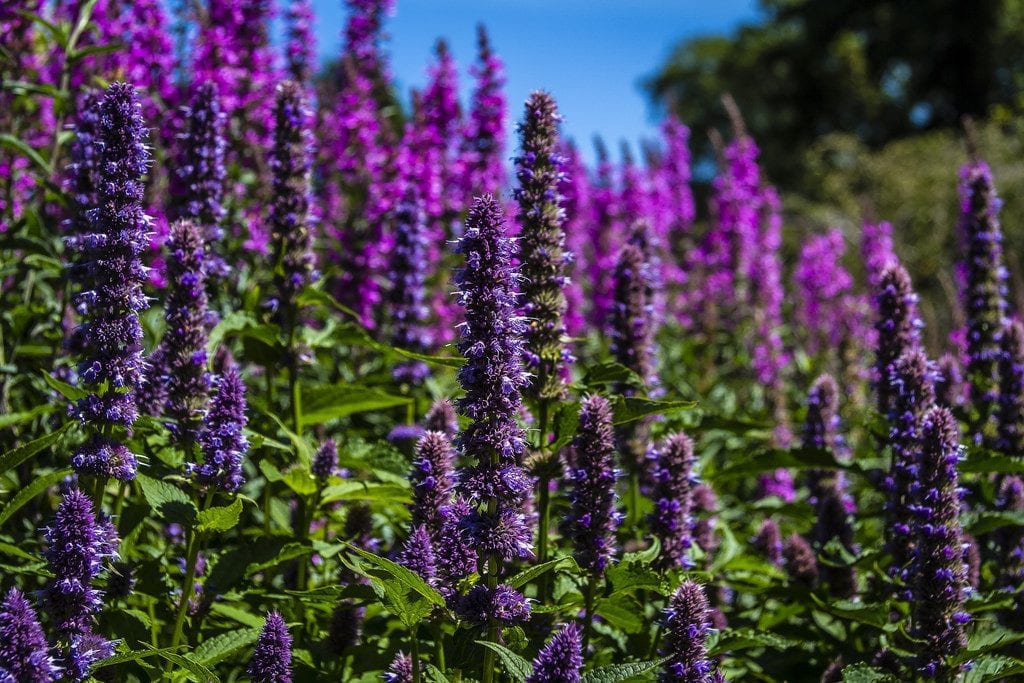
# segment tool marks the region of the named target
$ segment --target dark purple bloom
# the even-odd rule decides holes
[[[984,161],[971,161],[960,170],[960,188],[961,208],[960,233],[966,241],[966,290],[963,296],[967,320],[967,377],[970,383],[973,439],[993,443],[993,434],[988,433],[997,408],[998,392],[997,366],[1000,354],[1000,340],[1006,316],[1006,285],[1007,273],[1003,263],[1001,227],[998,218],[1001,202],[996,194],[990,169]]]
[[[500,58],[493,52],[485,27],[481,24],[477,28],[478,54],[476,63],[469,68],[476,82],[471,98],[470,111],[462,137],[463,141],[460,158],[460,176],[464,185],[463,191],[466,198],[487,194],[497,195],[504,186],[504,135],[506,112],[506,104],[502,89],[505,83],[504,66]]]
[[[269,165],[273,178],[269,219],[275,251],[274,277],[276,309],[287,327],[296,325],[296,296],[307,285],[318,277],[312,249],[315,232],[315,219],[312,211],[310,190],[312,159],[312,138],[310,128],[310,115],[302,88],[294,82],[288,81],[278,86],[276,97],[274,143]]]
[[[250,661],[247,671],[253,683],[291,683],[292,641],[285,622],[279,612],[269,612]]]
[[[166,267],[168,290],[165,311],[166,330],[162,342],[167,392],[166,415],[175,419],[174,432],[180,443],[191,444],[197,437],[207,408],[211,378],[206,369],[207,309],[205,254],[203,238],[196,223],[190,220],[182,220],[173,224],[168,242]]]
[[[499,585],[493,590],[482,584],[477,584],[467,594],[458,600],[455,611],[459,619],[475,624],[485,624],[494,621],[504,626],[509,626],[525,623],[530,617],[530,605],[523,594],[506,585]]]
[[[612,315],[611,351],[616,361],[633,371],[644,381],[651,380],[654,371],[652,349],[654,331],[651,318],[652,294],[644,250],[640,244],[628,243],[620,252],[614,275],[615,286],[614,303]]]
[[[112,478],[122,481],[129,481],[134,479],[138,465],[136,456],[122,443],[100,435],[96,435],[88,441],[77,448],[71,459],[71,464],[79,474],[103,478]]]
[[[766,557],[773,565],[780,567],[783,565],[783,545],[781,533],[778,523],[771,519],[766,519],[762,524],[757,534],[751,541],[753,547]]]
[[[71,199],[71,218],[62,225],[67,234],[72,235],[84,234],[90,231],[87,212],[98,204],[97,191],[99,184],[101,146],[98,144],[100,131],[100,94],[95,91],[88,91],[79,100],[74,128],[75,136],[69,147],[70,162],[66,170],[67,178],[67,189]]]
[[[832,376],[825,373],[817,378],[808,393],[806,415],[803,428],[802,442],[805,449],[828,449],[838,456],[844,456],[846,448],[840,429],[839,402],[839,388]],[[808,474],[808,482],[812,504],[816,502],[824,493],[830,473],[820,470],[811,470]]]
[[[457,409],[472,422],[460,435],[458,445],[461,453],[476,463],[460,482],[460,488],[476,510],[465,521],[471,544],[484,556],[491,552],[498,552],[507,559],[530,556],[531,530],[521,510],[532,483],[522,467],[526,446],[524,430],[517,421],[521,406],[521,392],[528,382],[522,367],[524,321],[516,313],[516,287],[519,277],[512,264],[515,244],[508,235],[500,206],[490,195],[475,200],[458,247],[466,261],[456,278],[460,300],[465,312],[465,322],[458,348],[466,359],[457,376],[466,394],[457,401]]]
[[[388,669],[384,674],[384,679],[386,683],[412,683],[414,679],[413,676],[413,662],[411,657],[408,653],[399,652],[395,656]]]
[[[229,268],[219,253],[224,235],[222,225],[225,215],[223,200],[226,171],[224,161],[226,143],[224,136],[225,118],[221,108],[215,85],[209,81],[197,85],[185,114],[187,129],[181,137],[176,182],[171,186],[177,196],[169,208],[175,209],[175,218],[190,218],[199,226],[204,244],[208,274],[219,278],[227,275]]]
[[[918,504],[913,505],[915,546],[909,570],[908,584],[911,595],[911,635],[925,642],[917,654],[917,669],[927,676],[947,680],[961,668],[949,663],[948,659],[966,647],[965,625],[970,619],[964,608],[968,587],[959,514],[961,506],[957,467],[962,455],[957,422],[947,408],[932,408],[922,421],[920,466],[918,472],[921,492]]]
[[[93,392],[76,403],[75,412],[82,422],[93,426],[96,432],[110,425],[120,425],[131,428],[137,416],[134,394],[143,382],[142,335],[139,312],[149,306],[143,288],[147,274],[140,258],[147,247],[151,219],[142,212],[143,187],[141,178],[148,168],[150,157],[146,141],[148,131],[143,122],[137,97],[133,88],[125,83],[114,83],[108,89],[99,107],[98,156],[99,180],[95,205],[85,213],[84,230],[67,238],[68,248],[76,254],[69,275],[80,288],[73,300],[75,309],[85,320],[76,333],[76,345],[81,354],[78,372],[82,384]]]
[[[925,412],[934,404],[934,372],[924,353],[918,349],[904,354],[890,364],[887,383],[891,397],[889,443],[892,453],[892,466],[882,485],[887,497],[885,508],[885,532],[886,546],[892,557],[892,574],[901,577],[910,558],[913,541],[912,529],[913,523],[911,510],[920,498],[920,477],[918,455],[920,449],[921,425]]]
[[[332,653],[338,656],[345,654],[348,649],[357,645],[361,637],[363,620],[365,613],[365,608],[342,602],[335,609],[331,616],[326,643]]]
[[[876,223],[863,223],[861,237],[861,253],[868,284],[872,291],[878,291],[880,283],[887,269],[899,263],[895,253],[892,235],[892,225],[885,221]]]
[[[557,400],[565,394],[566,365],[571,359],[566,343],[564,317],[567,305],[564,290],[567,283],[566,271],[570,256],[565,250],[565,214],[559,189],[562,160],[558,152],[558,126],[561,119],[554,100],[549,93],[538,91],[531,94],[526,103],[524,117],[518,128],[521,141],[521,152],[515,159],[518,188],[513,192],[519,206],[521,272],[523,277],[521,307],[528,324],[525,337],[527,365],[533,375],[527,392],[541,400]]]
[[[426,431],[434,431],[443,433],[450,439],[454,439],[458,431],[458,424],[456,412],[450,400],[446,399],[438,399],[431,407],[425,415],[422,421],[423,427]]]
[[[693,522],[692,529],[692,539],[709,557],[716,548],[718,541],[715,531],[717,522],[715,514],[717,512],[718,502],[715,492],[709,485],[702,483],[692,487],[691,498],[692,502],[691,511],[696,518]]]
[[[300,84],[309,85],[317,69],[316,41],[313,28],[315,20],[311,0],[290,0],[286,13],[287,37],[286,55],[289,77]]]
[[[1011,608],[1000,612],[1000,622],[1009,628],[1019,630],[1024,624],[1024,597],[1017,589],[1024,580],[1024,532],[1020,526],[1007,526],[997,532],[996,541],[999,552],[999,568],[998,585],[1005,590],[1014,591],[1014,604]],[[999,487],[999,495],[997,501],[998,508],[1002,511],[1018,513],[1024,511],[1024,479],[1016,475],[1009,475],[1004,477]]]
[[[813,530],[813,540],[820,556],[827,561],[820,564],[820,579],[827,584],[831,595],[838,598],[852,598],[856,593],[857,587],[856,569],[851,566],[844,566],[842,553],[832,550],[831,544],[835,543],[849,554],[855,554],[857,550],[854,541],[854,531],[850,515],[852,505],[845,488],[845,481],[838,474],[823,482],[815,506],[816,521]]]
[[[203,456],[203,463],[190,465],[189,470],[201,486],[215,488],[227,492],[237,492],[242,483],[242,460],[248,449],[248,442],[243,432],[247,423],[246,412],[245,384],[237,367],[229,364],[217,379],[214,394],[198,440]]]
[[[404,543],[398,558],[399,563],[416,573],[425,580],[430,581],[436,577],[436,562],[430,530],[424,525],[413,526],[411,533]]]
[[[787,572],[792,580],[810,586],[816,584],[819,574],[819,570],[816,556],[810,545],[801,535],[794,533],[787,540],[783,549],[783,555]]]
[[[679,433],[669,437],[651,451],[649,456],[652,461],[652,478],[653,486],[651,497],[654,503],[654,510],[648,520],[650,531],[661,543],[661,552],[655,564],[663,569],[676,567],[691,568],[694,563],[686,556],[693,542],[692,533],[693,520],[691,516],[693,486],[696,482],[693,470],[694,459],[693,442],[687,435]]]
[[[567,476],[572,486],[570,494],[571,508],[568,518],[569,534],[573,540],[574,556],[580,568],[599,576],[603,573],[615,551],[615,535],[622,518],[615,508],[616,498],[615,487],[618,475],[615,465],[615,446],[611,407],[605,398],[594,395],[584,399],[581,406],[579,429],[573,441],[574,459]]]
[[[939,358],[937,365],[937,375],[934,386],[937,404],[951,409],[959,407],[963,402],[963,378],[961,361],[951,353],[947,353]]]
[[[50,654],[49,647],[35,611],[22,593],[16,588],[11,588],[0,606],[0,672],[5,670],[15,683],[49,683],[59,677],[59,672]],[[1,672],[0,681],[4,678]]]
[[[338,453],[336,441],[328,437],[321,445],[315,453],[311,466],[311,471],[314,476],[321,480],[325,480],[331,476],[335,471],[338,463]]]
[[[533,661],[533,673],[526,678],[526,683],[577,683],[581,680],[580,672],[583,666],[582,647],[582,635],[580,627],[573,622],[562,626],[544,646]]]
[[[425,283],[428,272],[427,253],[428,247],[424,212],[415,186],[410,185],[392,213],[392,231],[394,239],[390,256],[389,273],[390,286],[387,296],[392,327],[391,337],[394,346],[409,351],[420,353],[427,352],[433,344],[425,324],[428,314],[428,308],[425,302]],[[430,375],[429,367],[423,362],[416,360],[402,361],[393,370],[394,379],[399,382],[419,385]]]
[[[414,499],[410,509],[413,526],[425,526],[434,542],[438,542],[444,522],[444,509],[451,504],[454,485],[454,462],[455,452],[447,436],[440,432],[429,431],[417,442],[410,479],[413,489]]]
[[[66,656],[63,660],[66,677],[72,681],[81,682],[87,681],[90,677],[91,668],[94,663],[112,656],[114,652],[114,643],[95,633],[89,631],[73,634],[70,638]]]
[[[1018,456],[1024,454],[1024,327],[1018,320],[1007,324],[1002,333],[1000,354],[998,366],[999,384],[998,427],[997,447],[1006,454]]]
[[[875,364],[875,381],[878,411],[884,416],[890,416],[895,388],[890,386],[888,380],[891,373],[891,366],[902,354],[920,347],[920,330],[923,325],[918,316],[916,295],[913,290],[909,274],[897,261],[886,266],[879,276],[875,294],[877,344]]]
[[[662,654],[668,658],[658,676],[659,683],[715,683],[722,680],[715,664],[707,655],[706,640],[711,628],[708,601],[702,586],[688,580],[683,582],[670,599],[665,612],[665,636]]]

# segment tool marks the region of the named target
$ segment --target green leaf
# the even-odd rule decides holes
[[[957,464],[957,468],[960,473],[991,473],[1014,474],[1024,474],[1024,459],[1014,456],[1008,456],[997,452],[976,447],[971,447],[965,460]]]
[[[198,532],[222,532],[232,529],[238,524],[242,508],[242,502],[241,498],[236,498],[229,506],[215,507],[200,511],[197,516]]]
[[[307,496],[311,495],[317,491],[318,487],[317,481],[311,474],[307,468],[300,466],[294,466],[282,475],[282,479],[288,487],[297,494],[301,496]]]
[[[721,633],[714,645],[708,649],[708,655],[714,657],[720,654],[757,647],[768,647],[779,650],[785,650],[796,647],[798,643],[769,632],[759,631],[748,628],[730,629]]]
[[[628,397],[618,396],[614,402],[613,415],[613,424],[617,426],[630,423],[654,415],[665,415],[680,410],[689,410],[697,406],[697,401],[671,400],[657,400],[639,397]]]
[[[119,43],[111,43],[102,45],[89,45],[77,50],[67,56],[70,63],[75,63],[87,57],[118,52],[124,48],[124,45]]]
[[[321,500],[323,504],[344,500],[358,500],[404,504],[410,502],[411,496],[409,488],[393,484],[358,481],[347,481],[342,483],[326,487],[323,491]]]
[[[897,683],[897,679],[893,676],[881,670],[864,663],[860,663],[842,668],[843,683]]]
[[[392,561],[361,549],[349,543],[345,543],[348,549],[378,569],[384,572],[409,589],[414,591],[425,598],[433,604],[441,607],[445,607],[445,600],[439,592],[424,581],[419,575],[404,567]]]
[[[10,501],[0,512],[0,525],[7,521],[10,517],[28,502],[36,496],[73,473],[72,468],[67,468],[34,478],[28,485],[20,489]]]
[[[661,666],[669,658],[665,657],[657,660],[641,662],[630,662],[610,665],[582,674],[581,683],[618,683],[641,675]]]
[[[150,507],[168,522],[176,522],[187,525],[191,525],[195,522],[198,512],[192,500],[187,494],[172,483],[154,479],[145,475],[139,474],[137,480]]]
[[[351,384],[343,384],[310,388],[306,387],[302,388],[303,425],[319,424],[357,413],[374,411],[407,405],[413,400],[408,397],[392,395],[377,389]]]
[[[488,641],[481,641],[479,640],[475,643],[495,652],[504,667],[506,674],[518,683],[523,683],[533,672],[532,664],[527,660],[518,654],[499,644]]]
[[[25,142],[14,136],[8,133],[0,133],[0,147],[4,147],[27,158],[42,171],[43,174],[48,177],[52,175],[50,166],[37,151]]]
[[[18,466],[42,451],[56,444],[70,428],[72,423],[68,422],[57,430],[13,449],[0,456],[0,475]]]
[[[530,567],[516,574],[503,583],[506,583],[513,588],[519,588],[527,584],[543,574],[555,569],[560,565],[576,568],[577,566],[575,560],[570,557],[562,557]]]
[[[993,681],[1012,680],[1012,676],[1024,675],[1024,661],[1006,656],[986,654],[973,660],[970,670],[963,674],[962,683],[986,683]]]
[[[1024,526],[1024,511],[988,511],[973,513],[964,513],[964,525],[973,536],[980,536],[1007,526]]]
[[[44,372],[42,375],[46,384],[70,401],[74,402],[89,395],[83,388],[73,386],[53,377],[48,373]]]
[[[247,629],[238,629],[226,632],[205,640],[197,646],[191,655],[195,660],[206,666],[212,666],[233,653],[255,642],[260,634],[262,628],[249,628]]]
[[[116,654],[111,657],[102,660],[93,665],[93,669],[98,669],[119,664],[136,661],[173,652],[173,648],[166,648],[162,649],[154,649],[133,651],[129,650]]]
[[[192,674],[193,679],[202,683],[209,683],[207,682],[219,683],[219,679],[212,671],[202,664],[188,656],[184,656],[167,650],[159,650],[145,643],[141,643],[142,646],[148,649],[161,658],[166,660],[180,667],[185,671]]]
[[[622,595],[609,598],[604,598],[598,601],[595,607],[595,612],[606,620],[609,624],[628,633],[638,633],[644,629],[644,623],[641,617],[642,611],[635,601],[628,600]]]
[[[427,663],[425,667],[426,678],[433,683],[450,683],[450,681],[446,675],[433,664]]]
[[[793,450],[777,449],[768,449],[755,454],[731,466],[727,467],[713,476],[717,480],[725,480],[744,477],[780,468],[803,469],[858,469],[839,462],[826,449],[798,448]]]
[[[580,383],[583,387],[590,388],[611,384],[619,385],[623,384],[638,388],[643,387],[644,383],[637,373],[625,366],[615,361],[604,361],[589,367]]]
[[[51,405],[41,405],[31,410],[7,414],[8,415],[0,415],[0,429],[6,429],[32,420],[39,416],[49,414],[55,411],[55,406]]]

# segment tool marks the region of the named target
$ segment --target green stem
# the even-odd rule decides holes
[[[437,667],[444,674],[446,667],[446,660],[444,644],[443,640],[444,638],[443,630],[439,624],[434,625],[436,645],[436,655]]]
[[[298,369],[294,360],[289,371],[289,377],[291,396],[292,409],[293,429],[297,435],[301,435],[302,421],[301,387],[298,378]]]
[[[634,468],[630,474],[629,485],[629,498],[628,527],[627,532],[637,535],[639,532],[639,523],[640,517],[639,510],[641,497],[640,486],[640,473]]]
[[[177,610],[170,648],[175,649],[182,639],[184,623],[187,614],[189,602],[192,596],[196,575],[197,560],[200,549],[200,533],[192,526],[188,533],[189,537],[186,555],[186,571],[183,583],[180,603]],[[203,510],[207,509],[212,501],[213,495],[212,489],[207,495],[200,509]]]
[[[591,634],[591,630],[593,621],[594,601],[598,577],[592,574],[588,578],[585,590],[585,611],[583,621],[583,630],[582,650],[585,654],[588,650]]]
[[[412,662],[412,675],[413,683],[420,683],[420,664],[419,641],[417,635],[418,629],[414,627],[413,630],[411,640]]]

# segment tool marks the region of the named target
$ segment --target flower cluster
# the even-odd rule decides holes
[[[505,83],[504,66],[500,58],[493,51],[486,29],[481,25],[477,28],[478,55],[476,63],[470,67],[471,74],[477,81],[471,97],[471,104],[459,158],[464,186],[463,193],[466,198],[486,194],[497,195],[503,187],[505,174],[503,161],[504,155],[503,134],[506,115],[506,103],[502,90]]]
[[[881,270],[875,291],[876,323],[877,340],[875,364],[875,379],[878,411],[889,418],[893,405],[892,392],[899,388],[890,386],[889,379],[892,372],[892,364],[902,355],[919,347],[920,343],[919,335],[922,324],[917,314],[917,297],[913,290],[909,274],[899,263],[892,263]]]
[[[691,535],[693,522],[691,517],[692,491],[695,481],[693,469],[694,457],[692,440],[686,434],[676,434],[666,439],[654,449],[649,456],[653,463],[652,474],[653,487],[651,495],[655,508],[648,521],[650,532],[661,542],[661,552],[657,561],[658,566],[666,569],[675,567],[692,568],[692,561],[686,556],[693,540]]]
[[[242,483],[242,460],[248,449],[248,441],[243,432],[247,421],[246,414],[245,385],[238,369],[231,364],[218,376],[213,397],[198,440],[203,457],[202,463],[189,465],[188,470],[200,485],[228,492],[237,492]]]
[[[526,683],[576,683],[581,680],[580,672],[583,666],[581,630],[577,624],[566,624],[555,633],[544,646],[533,661],[533,671],[526,679]]]
[[[425,217],[416,187],[411,185],[393,211],[393,241],[389,269],[390,287],[387,296],[392,318],[392,340],[395,346],[410,351],[421,353],[428,351],[432,343],[425,324],[428,314],[425,298],[425,279],[427,271],[427,239]],[[422,383],[429,374],[429,369],[423,361],[410,360],[396,365],[393,375],[396,381],[417,385]]]
[[[291,665],[292,655],[291,647],[292,643],[286,623],[279,612],[271,612],[267,616],[249,664],[248,673],[253,683],[291,683],[292,677]]]
[[[997,447],[1005,453],[1012,455],[1024,455],[1024,326],[1018,321],[1013,321],[1006,326],[1002,333],[1000,355],[998,365],[999,387],[998,422],[998,434]]]
[[[724,679],[713,661],[708,656],[706,649],[706,638],[711,628],[708,601],[702,586],[688,580],[683,582],[671,597],[665,612],[665,638],[662,652],[667,658],[658,677],[659,683],[724,683]]]
[[[49,683],[59,678],[59,670],[50,653],[50,649],[34,609],[24,595],[16,588],[10,588],[0,606],[0,681],[6,681],[5,674],[17,683]]]

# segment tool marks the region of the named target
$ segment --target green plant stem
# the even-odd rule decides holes
[[[293,429],[296,434],[301,436],[302,422],[301,386],[298,380],[298,372],[297,363],[294,359],[289,369],[289,378],[291,398]]]
[[[197,561],[200,548],[201,535],[193,526],[188,533],[189,537],[186,555],[186,571],[183,583],[180,602],[176,614],[175,623],[170,646],[172,649],[177,647],[181,640],[183,633],[184,622],[187,614],[189,602],[193,593],[196,574]],[[212,501],[214,491],[210,490],[200,508],[201,511],[207,509]]]
[[[583,623],[583,629],[582,650],[585,654],[588,650],[592,627],[594,612],[594,601],[597,583],[599,578],[592,574],[588,576],[585,592],[585,607]]]
[[[443,630],[439,624],[434,625],[436,645],[436,655],[437,667],[444,674],[446,667],[446,661]]]
[[[541,469],[539,480],[537,544],[537,563],[542,564],[547,561],[549,553],[550,511],[550,484],[551,480],[547,458],[550,405],[548,400],[540,398],[538,410],[538,424],[539,430],[537,446],[538,458]],[[547,573],[538,578],[538,599],[543,603],[547,597],[549,582]]]
[[[418,629],[414,627],[411,636],[412,676],[413,683],[420,683],[420,657],[419,648]]]

